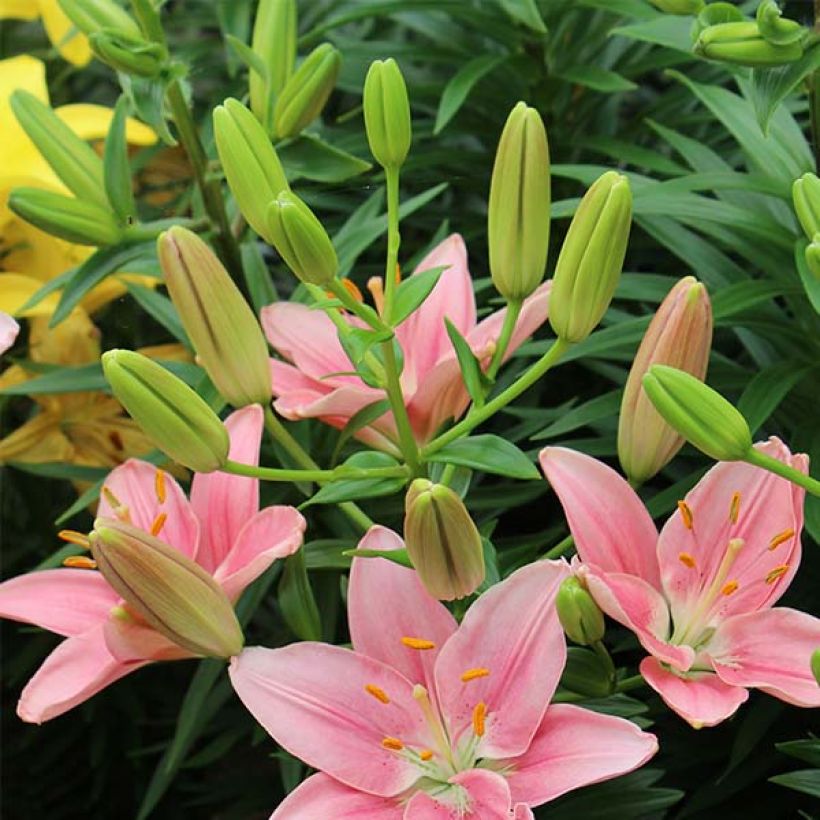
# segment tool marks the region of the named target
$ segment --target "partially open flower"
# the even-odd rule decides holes
[[[575,643],[581,645],[588,645],[595,644],[603,638],[605,631],[605,625],[602,612],[586,588],[576,576],[570,576],[563,581],[556,597],[556,608],[559,620],[567,636]]]

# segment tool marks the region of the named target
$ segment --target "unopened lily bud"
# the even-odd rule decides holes
[[[522,300],[531,294],[542,281],[546,264],[549,241],[550,213],[550,164],[547,137],[541,117],[535,109],[519,101],[508,117],[498,146],[491,181],[488,212],[489,262],[493,283],[500,294],[509,300]]]
[[[764,38],[760,33],[756,22],[728,22],[706,27],[700,33],[694,45],[694,51],[703,57],[724,62],[752,67],[763,67],[779,65],[799,60],[803,53],[801,42],[797,41],[784,45],[777,45]]]
[[[110,206],[104,208],[93,202],[88,202],[41,189],[29,188],[15,188],[8,197],[8,206],[15,214],[44,231],[72,243],[97,246],[115,244],[123,237],[122,229],[115,218]]]
[[[297,47],[297,15],[296,0],[260,0],[256,15],[252,38],[252,50],[265,66],[267,77],[262,77],[252,69],[249,78],[250,108],[269,134],[273,131],[273,110],[275,98],[279,95],[293,71]]]
[[[653,365],[643,379],[644,390],[662,417],[689,442],[714,459],[720,461],[743,460],[752,446],[751,434],[746,420],[737,409],[717,392],[692,375],[665,365]]]
[[[404,535],[406,548],[421,581],[431,595],[440,600],[458,599],[473,593],[484,580],[485,568],[481,537],[459,495],[446,485],[433,483],[425,479],[416,479],[410,486],[405,501]]]
[[[367,136],[372,155],[382,167],[396,169],[404,163],[412,143],[412,131],[409,101],[405,82],[399,66],[393,58],[374,61],[368,70],[363,91],[363,107]]]
[[[338,271],[338,259],[330,238],[319,220],[302,200],[290,191],[284,191],[269,206],[267,215],[270,240],[291,270],[302,282],[322,286],[331,281]]]
[[[588,591],[577,577],[572,576],[563,580],[556,597],[556,609],[559,620],[567,636],[574,642],[581,645],[588,645],[596,643],[603,638],[605,631],[605,624],[603,614]]]
[[[90,34],[88,38],[93,52],[102,61],[115,70],[143,77],[156,77],[162,69],[167,55],[166,50],[162,45],[108,28]]]
[[[307,56],[296,71],[288,80],[278,97],[274,111],[274,127],[276,135],[281,138],[296,136],[320,114],[335,86],[341,66],[341,53],[328,43],[323,43]]]
[[[799,221],[807,237],[811,240],[816,234],[820,233],[820,180],[814,173],[805,173],[793,183],[792,193],[794,207]]]
[[[817,648],[812,654],[810,663],[811,667],[812,673],[819,686],[820,684],[820,648]]]
[[[117,520],[97,519],[89,538],[92,554],[102,575],[133,611],[159,632],[179,646],[197,655],[226,659],[236,655],[242,650],[244,638],[233,608],[226,594],[210,574],[180,551],[171,547],[143,530]]]
[[[197,472],[212,472],[224,466],[228,458],[230,442],[226,428],[208,404],[191,388],[159,364],[136,352],[125,350],[111,350],[102,355],[103,370],[115,396],[153,442],[172,459]]]
[[[95,203],[103,207],[109,207],[104,185],[102,160],[87,143],[78,136],[56,115],[52,109],[26,90],[16,90],[11,97],[11,107],[18,121],[39,152],[70,191],[81,200]]]
[[[174,226],[159,237],[157,246],[159,259],[168,291],[196,351],[197,359],[223,397],[236,408],[256,403],[268,404],[272,393],[268,348],[259,323],[251,308],[219,260],[207,244],[194,233],[179,226]]]
[[[632,197],[627,178],[612,170],[602,175],[589,189],[581,201],[572,221],[560,252],[554,275],[550,299],[550,323],[558,337],[569,342],[578,342],[587,337],[599,322],[608,307],[620,277],[631,225]]]
[[[271,241],[267,228],[266,213],[268,205],[283,190],[289,189],[285,174],[277,154],[264,128],[249,110],[237,100],[230,98],[213,111],[214,130],[218,154],[229,186],[242,213],[254,231],[267,241]]]
[[[815,278],[820,280],[820,233],[816,233],[813,240],[806,248],[805,253],[805,259],[807,266]]]
[[[137,37],[141,37],[141,30],[136,21],[122,7],[112,0],[58,0],[60,8],[76,27],[83,33],[88,35],[106,28],[115,30],[122,34]]]
[[[620,412],[618,435],[618,453],[622,469],[633,483],[640,484],[652,477],[670,461],[684,443],[684,439],[663,420],[643,390],[642,378],[653,364],[665,364],[687,372],[702,380],[706,374],[713,328],[711,305],[705,286],[689,275],[680,280],[661,303],[646,332],[634,360],[625,386]]]
[[[561,686],[575,693],[591,698],[604,698],[612,693],[612,681],[610,673],[599,656],[590,650],[575,646],[569,646],[567,650],[567,657],[565,667],[560,679]]]
[[[651,3],[660,10],[669,14],[678,15],[693,15],[698,13],[704,6],[704,0],[650,0]]]
[[[768,41],[776,45],[788,45],[801,40],[807,34],[806,30],[799,22],[787,18],[783,18],[781,9],[775,0],[762,0],[757,8],[756,21],[761,35]]]

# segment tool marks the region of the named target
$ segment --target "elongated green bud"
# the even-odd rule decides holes
[[[810,664],[813,675],[819,686],[820,684],[820,647],[812,653]]]
[[[807,237],[812,240],[816,234],[820,232],[820,180],[814,173],[805,173],[793,183],[792,191],[794,207],[799,221]]]
[[[567,659],[560,681],[562,687],[589,698],[604,698],[612,693],[612,683],[609,671],[600,657],[590,650],[577,646],[569,646],[567,650]]]
[[[106,207],[108,203],[104,188],[102,160],[87,143],[75,134],[49,107],[27,91],[17,90],[11,96],[11,107],[20,124],[41,154],[64,184],[80,199]]]
[[[308,55],[296,71],[288,80],[278,97],[274,111],[274,129],[277,136],[281,138],[296,136],[320,114],[335,86],[341,66],[341,53],[328,43],[323,43]]]
[[[556,597],[556,610],[561,624],[567,636],[574,642],[581,645],[590,645],[598,642],[603,638],[605,631],[605,626],[603,614],[588,591],[577,577],[571,576],[563,581]]]
[[[252,38],[252,49],[265,66],[267,76],[263,77],[251,69],[249,77],[250,101],[251,110],[270,134],[273,130],[273,112],[275,99],[281,92],[293,72],[297,47],[297,15],[296,0],[260,0],[255,20]]]
[[[799,41],[807,34],[806,29],[797,21],[782,17],[782,12],[775,0],[761,0],[756,13],[756,20],[761,36],[771,43],[781,46],[789,45]]]
[[[578,342],[587,337],[599,322],[608,307],[620,277],[631,225],[632,199],[628,179],[612,170],[602,175],[588,190],[578,207],[563,244],[555,270],[550,298],[550,322],[557,335],[565,341]]]
[[[291,270],[302,282],[322,286],[331,281],[338,271],[338,259],[330,238],[319,220],[302,200],[290,191],[279,193],[278,198],[270,204],[267,215],[270,240]]]
[[[162,45],[108,28],[105,28],[87,35],[94,55],[115,70],[128,74],[149,78],[157,76],[163,68],[167,54],[165,49]]]
[[[368,71],[363,90],[363,107],[367,136],[372,155],[382,167],[397,169],[404,163],[412,143],[412,130],[409,103],[405,81],[397,63],[391,58],[384,61],[374,61]]]
[[[640,484],[652,477],[670,461],[684,443],[684,439],[663,420],[643,390],[642,378],[653,364],[665,364],[687,372],[702,380],[706,374],[712,336],[712,314],[710,301],[705,286],[690,276],[682,279],[673,287],[656,312],[639,347],[628,376],[621,405],[618,432],[618,453],[622,469],[633,483]]]
[[[254,231],[268,242],[272,241],[267,228],[266,215],[268,206],[282,190],[290,189],[285,174],[276,152],[264,128],[248,109],[237,100],[228,97],[223,105],[216,108],[213,114],[214,129],[218,154],[230,188],[242,213]]]
[[[251,308],[219,260],[204,241],[187,229],[175,225],[158,238],[158,254],[168,291],[197,353],[197,359],[224,398],[232,405],[239,407],[255,403],[268,404],[272,393],[268,348],[259,323]]]
[[[48,233],[73,243],[94,246],[116,244],[122,237],[122,230],[111,211],[110,206],[102,207],[96,203],[84,201],[45,190],[32,188],[16,188],[11,193],[8,200],[9,208],[21,218]]]
[[[706,27],[700,33],[694,47],[695,53],[709,59],[752,67],[763,67],[780,65],[800,59],[804,50],[798,40],[785,45],[777,45],[763,38],[755,22],[729,22]]]
[[[752,446],[751,434],[747,422],[738,410],[721,395],[692,375],[665,365],[653,365],[643,379],[644,389],[661,416],[689,442],[715,460],[724,461],[743,460]]]
[[[660,10],[669,14],[678,15],[693,15],[699,13],[704,5],[704,0],[650,0],[651,3]]]
[[[141,37],[141,31],[139,25],[122,7],[112,0],[57,0],[61,9],[80,31],[87,35],[94,33],[106,28],[115,30],[120,33],[134,37]]]
[[[225,593],[211,575],[181,552],[142,530],[117,520],[98,518],[89,537],[92,554],[102,575],[133,611],[159,632],[179,646],[196,655],[226,659],[239,654],[244,642],[242,631],[231,604]]]
[[[445,485],[433,483],[425,479],[416,479],[409,488],[405,502],[404,536],[407,550],[422,583],[431,595],[440,600],[452,600],[472,594],[484,580],[485,569],[481,537],[466,508],[457,493]]]
[[[519,101],[508,117],[498,146],[491,181],[488,212],[489,263],[493,282],[499,293],[509,300],[521,300],[530,295],[543,280],[549,243],[550,209],[550,164],[547,137],[541,117],[536,110]]]
[[[115,396],[154,443],[172,459],[197,472],[212,472],[223,466],[227,461],[230,443],[226,428],[206,402],[186,384],[156,362],[136,352],[125,350],[111,350],[102,355],[103,370]]]
[[[806,264],[815,278],[820,280],[820,233],[816,233],[813,240],[806,248],[805,253]]]

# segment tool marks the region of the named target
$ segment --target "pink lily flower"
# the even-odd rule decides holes
[[[0,355],[12,346],[19,332],[19,325],[12,316],[4,312],[0,311]]]
[[[36,625],[66,637],[43,663],[22,692],[17,711],[23,721],[40,723],[62,714],[125,675],[153,661],[194,657],[124,608],[124,603],[97,570],[76,568],[58,568],[24,574],[0,584],[0,616]],[[276,559],[290,555],[302,545],[305,520],[293,507],[275,506],[259,510],[259,480],[220,473],[197,474],[192,481],[190,502],[174,479],[147,462],[131,459],[112,471],[106,480],[97,516],[127,518],[135,527],[155,533],[211,573],[232,601]],[[231,459],[257,464],[264,418],[260,406],[250,406],[233,413],[226,422],[231,438]]]
[[[465,337],[478,358],[487,367],[505,318],[506,308],[477,323],[475,300],[464,241],[460,235],[454,233],[432,250],[418,266],[416,273],[444,265],[446,269],[425,302],[395,330],[404,355],[401,384],[412,429],[419,445],[429,441],[446,420],[460,417],[470,402],[444,321],[446,316]],[[260,319],[270,344],[287,361],[271,360],[276,411],[288,419],[316,418],[342,429],[352,416],[366,406],[384,399],[384,391],[367,386],[356,374],[338,339],[337,330],[326,314],[301,304],[282,302],[263,308]],[[506,355],[510,355],[546,321],[550,283],[546,283],[525,301]],[[370,446],[398,454],[398,438],[392,414],[388,412],[356,434],[358,438]],[[380,308],[381,281],[368,283]],[[350,319],[352,325],[359,326],[358,320]]]
[[[578,787],[627,773],[646,762],[657,750],[656,739],[628,721],[568,705],[549,705],[565,663],[566,645],[554,608],[555,593],[569,570],[567,563],[542,561],[522,568],[475,601],[459,626],[446,607],[426,593],[415,572],[382,559],[354,560],[348,593],[348,617],[354,650],[309,641],[276,649],[248,648],[231,660],[230,677],[240,699],[279,744],[320,771],[306,780],[279,805],[271,820],[325,820],[329,817],[368,820],[424,820],[438,818],[533,819],[531,808]],[[373,527],[360,543],[360,548],[397,549],[404,545],[388,528]]]
[[[543,471],[561,501],[583,566],[579,570],[596,602],[611,617],[633,631],[649,655],[640,665],[641,674],[667,705],[696,728],[715,725],[731,716],[748,697],[748,688],[758,688],[790,704],[807,707],[820,707],[820,690],[809,667],[812,653],[820,644],[820,619],[789,608],[771,608],[786,590],[799,564],[804,490],[767,471],[739,462],[718,463],[679,504],[679,511],[667,521],[659,536],[648,512],[628,483],[609,467],[588,456],[561,447],[548,447],[539,454]],[[804,454],[793,455],[779,439],[755,445],[759,450],[807,473],[809,461]]]

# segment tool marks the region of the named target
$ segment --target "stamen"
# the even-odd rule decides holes
[[[366,684],[364,687],[365,691],[385,705],[386,704],[390,703],[390,699],[383,689],[373,684]]]
[[[113,508],[118,508],[123,506],[119,500],[109,488],[106,486],[102,488],[102,492],[106,499]]]
[[[71,556],[64,559],[63,566],[70,568],[91,569],[96,569],[98,565],[96,561],[86,556]]]
[[[732,580],[725,584],[721,589],[721,595],[728,596],[732,594],[738,589],[739,585],[736,580]]]
[[[90,542],[88,538],[85,534],[72,530],[65,529],[58,532],[58,538],[69,543],[71,543],[84,548],[85,549],[90,549]]]
[[[373,276],[367,280],[367,289],[371,294],[378,313],[381,315],[383,313],[384,303],[384,296],[383,281],[381,277],[377,276]]]
[[[485,702],[479,702],[475,707],[472,714],[472,722],[474,734],[478,737],[482,737],[485,732],[485,720],[487,708]]]
[[[387,736],[382,740],[381,745],[386,749],[396,751],[400,751],[404,749],[404,744],[400,739],[393,737]]]
[[[164,525],[167,519],[167,513],[160,513],[155,519],[152,524],[150,532],[154,536],[158,536]]]
[[[124,443],[122,438],[118,431],[109,431],[108,437],[110,441],[114,447],[118,452],[122,452],[124,449]]]
[[[155,492],[157,500],[161,505],[166,501],[166,496],[165,474],[163,470],[157,468],[155,475]]]
[[[421,683],[413,686],[412,695],[422,712],[436,744],[439,753],[455,767],[453,757],[448,738],[439,717],[433,707],[427,690]]]
[[[400,265],[397,261],[395,272],[395,283],[396,285],[400,284],[402,280],[401,269]]]
[[[690,553],[686,552],[681,552],[678,556],[679,561],[687,567],[691,569],[696,569],[696,562],[694,558]]]
[[[467,670],[460,676],[462,681],[466,683],[475,679],[486,677],[490,674],[490,670],[486,668],[472,668]]]
[[[414,637],[405,637],[407,636],[401,638],[401,642],[406,646],[412,649],[423,651],[424,650],[430,650],[435,648],[435,643],[425,639]]]
[[[774,568],[766,575],[765,580],[766,584],[771,585],[785,574],[789,568],[789,564],[784,564]]]
[[[685,501],[679,501],[676,503],[685,527],[691,531],[693,528],[693,515],[691,509]]]
[[[793,529],[786,529],[772,538],[769,544],[768,550],[773,550],[793,537],[795,533]]]
[[[122,521],[124,523],[130,523],[130,514],[127,506],[122,504],[112,491],[107,487],[103,487],[102,492],[104,496],[113,509],[113,511],[118,520]]]
[[[732,496],[730,507],[730,520],[732,524],[736,524],[738,520],[740,506],[741,496],[740,492],[734,492]]]
[[[434,755],[433,751],[429,749],[423,749],[419,752],[419,756],[422,761],[428,761],[432,759]]]

